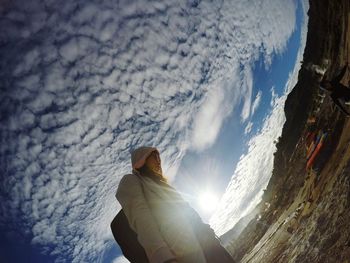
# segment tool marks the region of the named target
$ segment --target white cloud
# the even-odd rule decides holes
[[[250,133],[253,126],[253,124],[250,120],[246,126],[244,133],[247,134],[249,134]]]
[[[275,151],[275,146],[274,141],[279,137],[285,120],[284,111],[284,102],[287,96],[285,95],[275,100],[272,111],[269,116],[265,119],[261,132],[252,138],[248,144],[248,153],[241,156],[230,182],[221,200],[219,207],[210,220],[210,224],[214,229],[218,235],[221,235],[233,227],[236,222],[256,205],[261,195],[261,191],[265,188],[271,175],[273,164],[273,154]]]
[[[229,184],[221,200],[218,208],[210,219],[210,224],[218,235],[222,235],[233,227],[238,221],[242,217],[251,211],[261,199],[263,191],[266,187],[271,176],[273,165],[273,154],[276,149],[274,142],[280,136],[285,119],[284,110],[284,104],[288,94],[296,84],[298,79],[298,72],[301,65],[299,62],[302,58],[306,43],[307,23],[308,18],[306,13],[308,9],[308,3],[304,1],[303,8],[305,21],[302,26],[301,39],[300,47],[297,55],[294,69],[290,72],[288,80],[285,86],[284,94],[280,97],[274,92],[274,88],[271,89],[272,97],[271,105],[272,110],[265,120],[261,131],[248,142],[248,152],[242,155]]]
[[[266,2],[260,2],[255,5],[234,1],[236,2],[224,2],[221,11],[223,14],[223,21],[230,20],[231,22],[223,23],[219,25],[222,32],[228,32],[219,36],[223,42],[227,43],[227,47],[219,55],[223,54],[240,62],[241,68],[237,70],[237,64],[230,65],[236,70],[231,71],[227,68],[232,62],[220,58],[220,62],[221,66],[220,73],[230,77],[230,81],[233,85],[229,89],[221,88],[227,83],[219,82],[213,82],[211,91],[214,95],[208,96],[195,117],[192,139],[193,142],[192,147],[198,150],[202,150],[212,145],[216,138],[219,132],[224,119],[228,116],[241,100],[243,100],[243,105],[241,113],[241,118],[243,122],[247,120],[251,113],[253,114],[259,105],[261,95],[261,91],[252,105],[251,101],[253,82],[251,63],[258,59],[262,46],[264,52],[266,67],[268,67],[272,58],[274,52],[279,53],[283,51],[287,40],[294,29],[295,23],[295,7],[292,2],[288,2],[289,7],[282,7],[282,1]],[[272,21],[265,15],[271,11],[276,12],[272,17],[284,17],[284,20]],[[222,104],[230,106],[224,112],[222,109]],[[234,4],[236,12],[231,12]],[[242,19],[242,17],[247,18],[249,15],[249,19]],[[276,31],[270,30],[275,27]],[[266,13],[260,11],[265,9]],[[273,23],[272,28],[269,23]],[[255,20],[254,23],[250,18]]]
[[[261,101],[262,93],[262,92],[263,91],[259,90],[253,103],[251,109],[252,115],[253,115],[259,106]]]
[[[252,92],[253,84],[253,79],[252,72],[250,67],[245,67],[245,70],[243,71],[242,88],[243,94],[242,92],[243,100],[243,106],[241,114],[241,118],[243,122],[247,120],[250,115],[251,101]]]
[[[238,88],[233,81],[227,81],[226,83],[218,86],[215,86],[207,92],[206,99],[200,108],[194,120],[194,127],[192,135],[192,147],[198,150],[202,150],[214,143],[219,132],[223,121],[227,116],[231,114],[232,110],[232,106],[238,101],[238,93],[231,92],[228,90],[237,89]]]
[[[18,226],[18,231],[29,229],[34,236],[32,241],[61,259],[68,258],[73,262],[90,261],[105,249],[105,243],[112,238],[108,225],[119,207],[113,195],[121,176],[130,170],[129,149],[141,145],[159,146],[165,170],[172,179],[181,160],[188,148],[204,149],[214,142],[224,119],[242,102],[241,117],[244,122],[251,113],[252,79],[251,64],[263,54],[267,67],[274,54],[282,52],[295,26],[295,3],[289,0],[257,1],[253,4],[244,1],[202,2],[193,7],[186,1],[165,1],[161,3],[147,3],[140,1],[82,1],[66,2],[45,0],[23,1],[11,1],[11,8],[3,12],[0,21],[0,40],[4,45],[0,52],[3,67],[0,73],[3,84],[0,102],[2,143],[0,149],[4,179],[1,190],[8,198],[1,206],[0,224]]]
[[[129,263],[129,262],[125,257],[121,256],[119,257],[118,257],[111,262],[113,263]]]

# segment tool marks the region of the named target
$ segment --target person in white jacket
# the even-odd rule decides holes
[[[161,161],[158,150],[154,147],[140,147],[132,152],[131,156],[132,168],[132,173],[124,175],[120,182],[115,196],[121,205],[128,220],[130,227],[136,232],[139,243],[144,247],[147,257],[151,263],[212,263],[216,262],[225,263],[233,263],[234,261],[227,251],[221,245],[214,232],[208,225],[203,223],[198,215],[172,186],[168,185],[166,177],[162,174]]]

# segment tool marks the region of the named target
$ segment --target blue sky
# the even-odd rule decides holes
[[[222,195],[232,176],[241,155],[247,153],[248,147],[247,142],[260,130],[265,119],[272,112],[272,107],[271,102],[272,98],[271,89],[273,88],[276,95],[281,96],[285,93],[285,87],[288,80],[290,72],[294,69],[301,41],[301,29],[303,21],[303,7],[299,3],[296,13],[296,26],[294,31],[288,40],[284,51],[280,54],[275,54],[269,68],[265,67],[263,54],[253,65],[253,84],[252,97],[255,98],[260,92],[261,96],[260,102],[257,109],[251,117],[243,123],[238,116],[241,110],[240,105],[225,119],[215,142],[210,148],[198,153],[194,151],[188,152],[182,161],[175,184],[177,183],[179,188],[186,188],[187,178],[191,173],[195,181],[201,182],[203,173],[197,166],[203,166],[203,160],[210,159],[212,164],[219,167],[220,177],[210,180],[210,188],[218,195]],[[198,212],[202,213],[202,217],[209,221],[210,214],[206,214],[197,206]],[[248,122],[254,123],[249,134],[245,131]],[[192,184],[185,192],[191,192]],[[182,179],[185,183],[180,183]],[[195,200],[193,204],[195,207]]]
[[[261,93],[261,97],[258,109],[253,115],[250,121],[253,125],[251,131],[247,133],[244,127],[241,127],[241,138],[244,138],[246,145],[242,148],[244,153],[236,165],[229,181],[229,185],[226,189],[222,197],[219,208],[212,214],[209,221],[211,225],[219,234],[223,234],[232,227],[238,221],[240,217],[247,213],[258,203],[271,175],[273,162],[273,153],[275,150],[275,142],[280,135],[285,120],[283,108],[286,97],[296,83],[306,39],[307,25],[307,18],[306,14],[307,6],[299,4],[296,13],[296,27],[290,38],[288,39],[286,49],[281,53],[276,55],[273,60],[270,68],[264,67],[261,58],[255,63],[254,78],[255,83],[254,86],[255,94]]]
[[[273,142],[279,135],[284,122],[283,107],[286,96],[295,83],[305,43],[307,3],[287,0],[255,1],[215,1],[211,3],[203,1],[166,1],[149,3],[145,5],[144,1],[86,1],[64,2],[15,0],[6,3],[0,11],[0,76],[3,86],[0,102],[1,165],[0,206],[1,252],[10,262],[124,262],[110,232],[109,224],[120,207],[114,196],[120,178],[130,171],[130,151],[137,146],[146,145],[156,146],[160,151],[164,170],[172,185],[189,198],[192,205],[219,235],[229,230],[239,218],[258,202],[261,190],[266,186],[272,168]],[[202,211],[196,202],[198,195],[207,188],[221,198],[216,210],[209,213]]]

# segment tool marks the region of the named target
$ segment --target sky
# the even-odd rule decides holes
[[[131,170],[130,151],[142,145],[155,146],[160,150],[163,169],[171,184],[180,192],[219,236],[231,229],[238,220],[258,203],[271,175],[276,140],[280,135],[285,120],[283,108],[286,97],[295,84],[305,45],[307,29],[307,3],[295,0],[247,1],[148,1],[91,1],[14,0],[0,2],[0,177],[0,250],[6,262],[126,262],[112,237],[109,224],[121,206],[114,197],[120,178]],[[198,204],[198,195],[204,191],[210,191],[218,197],[219,202],[215,210],[206,213]]]

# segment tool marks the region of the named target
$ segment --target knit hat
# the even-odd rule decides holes
[[[158,152],[159,155],[159,151],[154,147],[142,146],[132,151],[131,156],[132,168],[134,169],[138,169],[142,167],[145,163],[146,160],[150,154],[154,151]]]

